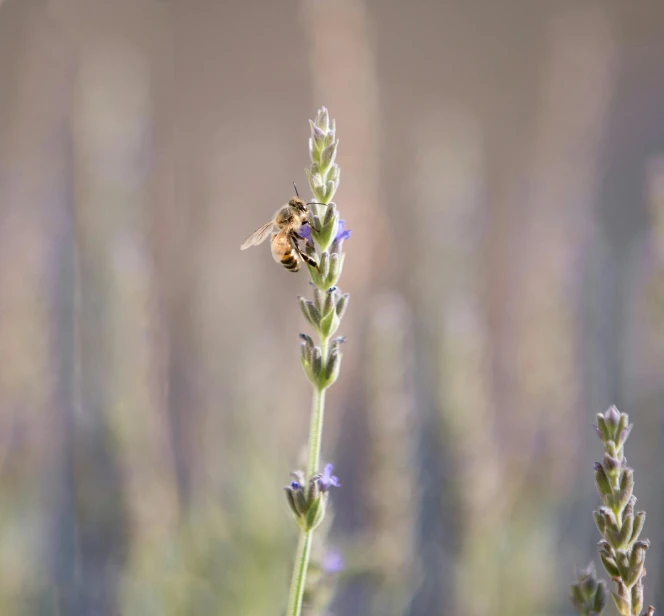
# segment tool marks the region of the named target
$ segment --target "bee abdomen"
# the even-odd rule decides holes
[[[282,265],[288,270],[294,272],[298,272],[300,265],[299,260],[295,251],[291,249],[291,251],[283,256],[281,260]]]

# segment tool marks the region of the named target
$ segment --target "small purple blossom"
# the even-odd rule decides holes
[[[345,567],[345,562],[343,556],[340,551],[334,548],[330,548],[325,554],[323,560],[322,567],[325,573],[330,574],[340,573]]]
[[[319,477],[318,482],[320,490],[324,493],[328,491],[332,486],[337,487],[341,486],[337,477],[332,474],[334,468],[334,464],[329,463],[325,466],[323,474]]]
[[[340,242],[345,240],[351,237],[352,231],[345,228],[345,220],[341,219],[339,221],[337,233],[334,241]],[[299,232],[307,241],[311,242],[312,236],[312,232],[310,224],[305,224],[300,228]]]
[[[292,481],[291,484],[291,488],[294,490],[299,490],[303,488],[301,484],[297,481]]]
[[[350,238],[352,233],[351,229],[345,229],[345,220],[341,219],[339,221],[338,230],[336,236],[335,241],[340,242]]]

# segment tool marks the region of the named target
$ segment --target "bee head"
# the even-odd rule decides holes
[[[299,198],[292,198],[289,202],[290,206],[295,208],[301,212],[303,213],[307,213],[308,209],[307,205],[304,201]]]

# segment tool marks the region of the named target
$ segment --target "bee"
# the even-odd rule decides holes
[[[307,241],[299,232],[302,226],[308,222],[308,205],[317,202],[306,203],[301,199],[294,183],[296,196],[292,198],[275,213],[273,219],[253,232],[240,247],[241,251],[260,244],[276,229],[276,233],[272,233],[271,250],[274,260],[282,264],[288,271],[297,272],[302,261],[313,267],[318,268],[317,261],[301,249],[298,243],[299,240]]]

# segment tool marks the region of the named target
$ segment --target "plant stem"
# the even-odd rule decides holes
[[[313,394],[312,406],[310,422],[309,445],[307,472],[308,479],[318,472],[321,447],[324,416],[325,398],[325,389],[315,386]],[[321,352],[325,362],[327,355],[328,339],[323,339],[321,342]]]
[[[313,531],[301,531],[294,564],[289,601],[288,616],[300,616],[311,550]],[[313,394],[309,438],[309,449],[307,471],[307,478],[310,479],[318,470],[321,448],[325,401],[325,388],[315,386]],[[328,338],[321,340],[321,349],[323,357],[327,357]]]
[[[300,537],[296,554],[289,597],[288,616],[300,616],[301,612],[306,581],[306,577],[311,549],[312,539],[312,531],[301,531]]]

